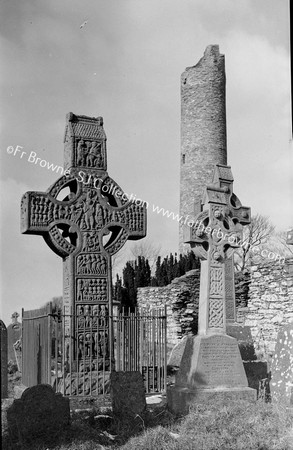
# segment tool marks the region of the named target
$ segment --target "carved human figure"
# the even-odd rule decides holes
[[[91,348],[92,342],[91,333],[87,333],[85,336],[85,356],[88,357],[90,356],[91,352]]]
[[[86,227],[88,229],[94,229],[95,225],[94,215],[95,213],[94,200],[90,200],[89,203],[84,203],[84,205],[83,209]]]
[[[85,305],[84,309],[85,321],[85,327],[87,328],[91,326],[91,307],[89,305]]]
[[[78,358],[81,359],[84,355],[84,338],[83,334],[80,334],[78,337]]]

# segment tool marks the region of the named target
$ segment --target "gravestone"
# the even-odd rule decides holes
[[[200,291],[199,306],[198,335],[185,337],[170,358],[169,364],[180,366],[175,376],[175,385],[168,388],[167,395],[169,408],[176,413],[187,413],[190,403],[204,400],[215,396],[233,398],[256,399],[256,391],[249,388],[238,345],[237,340],[226,334],[227,318],[235,308],[235,297],[231,297],[231,279],[227,285],[226,281],[230,274],[226,272],[226,261],[232,256],[234,249],[238,247],[242,234],[242,225],[250,223],[250,208],[243,207],[233,191],[233,178],[230,166],[218,165],[215,168],[213,184],[207,186],[203,198],[203,202],[198,205],[197,215],[195,224],[185,229],[185,242],[190,244],[192,249],[201,260]]]
[[[116,415],[132,415],[134,416],[142,414],[146,408],[145,390],[142,373],[136,371],[131,371],[127,372],[112,372],[110,378],[110,386],[112,405],[113,413]]]
[[[0,344],[1,352],[1,399],[9,397],[8,396],[8,351],[7,330],[5,325],[3,321],[1,319],[0,322],[0,326],[1,346]]]
[[[8,430],[12,441],[18,440],[22,443],[27,443],[36,439],[41,439],[48,442],[54,437],[59,435],[70,422],[70,415],[69,398],[65,398],[59,393],[56,394],[50,385],[40,384],[26,389],[22,394],[21,398],[14,400],[13,404],[6,410]]]
[[[21,325],[18,321],[19,314],[16,312],[12,314],[12,323],[7,327],[8,341],[8,361],[11,361],[16,362],[16,358],[14,348],[14,344],[20,339],[21,335]]]
[[[45,192],[28,192],[23,196],[21,204],[21,233],[41,235],[53,251],[63,259],[63,300],[65,319],[65,366],[77,367],[77,359],[84,365],[90,365],[93,359],[98,359],[107,371],[113,361],[113,341],[111,321],[112,313],[112,280],[111,257],[120,250],[128,239],[137,240],[146,236],[146,204],[140,200],[130,199],[108,175],[107,166],[106,137],[103,126],[103,119],[75,115],[71,112],[67,116],[64,143],[64,174]],[[98,320],[103,323],[98,328]]]
[[[281,402],[285,404],[293,406],[293,323],[291,323],[281,328],[278,334],[273,358],[271,368],[271,380],[270,384],[272,400],[274,402]]]

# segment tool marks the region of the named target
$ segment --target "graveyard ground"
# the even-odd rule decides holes
[[[283,407],[259,401],[254,404],[243,401],[224,403],[215,401],[204,405],[196,405],[185,418],[176,417],[169,412],[165,406],[149,406],[144,416],[130,417],[113,417],[111,410],[101,409],[99,410],[72,412],[71,425],[54,441],[33,441],[22,445],[16,442],[11,443],[6,435],[2,437],[2,449],[7,450],[50,450],[83,450],[116,449],[130,450],[143,449],[148,450],[230,450],[293,450],[293,410],[287,410]],[[22,382],[18,372],[9,374],[9,391],[12,396],[14,386]]]

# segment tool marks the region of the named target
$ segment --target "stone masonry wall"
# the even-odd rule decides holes
[[[251,280],[249,288],[249,298],[247,308],[238,308],[238,321],[250,327],[255,346],[256,351],[268,355],[274,352],[275,345],[278,332],[281,327],[293,321],[293,259],[287,260],[285,264],[270,263],[251,267]]]
[[[196,65],[187,68],[181,77],[181,150],[180,173],[180,215],[186,220],[193,217],[194,203],[201,198],[205,186],[212,181],[215,164],[227,164],[226,132],[225,67],[224,55],[220,54],[218,45],[211,45],[206,48],[204,55]],[[189,246],[183,244],[183,230],[180,224],[179,249],[181,253],[189,250]]]
[[[188,333],[196,334],[198,327],[198,308],[200,281],[200,271],[196,269],[188,272],[184,275],[173,280],[169,285],[162,287],[148,287],[138,288],[138,294],[137,298],[138,306],[146,308],[152,308],[161,307],[166,305],[167,309],[167,336],[168,342],[171,346],[175,345],[182,336]],[[247,285],[249,281],[249,276],[236,277],[236,281],[235,292],[237,303],[244,307],[247,303]]]
[[[276,341],[277,334],[281,326],[293,321],[293,259],[283,264],[270,263],[251,267],[250,274],[245,275],[241,274],[235,274],[235,293],[237,309],[237,322],[241,325],[247,325],[251,327],[251,331],[256,351],[265,355],[273,353]],[[183,276],[175,279],[168,286],[160,287],[146,287],[138,289],[138,305],[142,307],[156,307],[167,306],[167,337],[169,346],[173,347],[183,335],[190,332],[197,333],[199,289],[199,270],[192,270]]]
[[[197,334],[198,312],[199,284],[199,270],[195,269],[178,278],[175,278],[169,285],[162,287],[148,287],[138,288],[137,301],[139,307],[150,308],[166,306],[167,314],[167,337],[168,345],[171,349],[184,334],[191,332]]]

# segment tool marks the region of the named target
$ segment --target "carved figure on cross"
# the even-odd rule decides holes
[[[233,192],[233,178],[230,166],[216,165],[212,184],[206,187],[202,202],[196,206],[196,222],[191,226],[186,226],[184,230],[184,242],[190,244],[192,250],[201,260],[200,294],[199,307],[199,321],[198,334],[208,334],[219,333],[226,334],[226,324],[228,312],[227,303],[231,302],[231,308],[235,308],[234,281],[234,272],[231,266],[234,250],[240,246],[243,226],[250,223],[250,208],[242,206],[238,198]],[[227,277],[227,262],[231,272]]]
[[[88,341],[83,340],[93,321],[88,318],[98,304],[102,306],[100,310],[112,317],[112,282],[111,257],[120,250],[128,239],[137,240],[146,236],[146,204],[138,204],[128,199],[116,182],[108,176],[107,167],[106,136],[103,127],[103,119],[80,116],[68,113],[65,134],[65,152],[64,175],[60,178],[45,192],[27,192],[23,197],[21,203],[21,232],[27,234],[38,234],[42,236],[53,251],[63,259],[63,297],[64,313],[66,317],[65,330],[69,357],[74,361],[81,350],[81,342],[86,346],[86,354],[88,355]],[[108,328],[103,330],[105,343],[112,339],[108,321]],[[83,314],[85,320],[73,319]],[[105,353],[109,354],[108,347]]]

